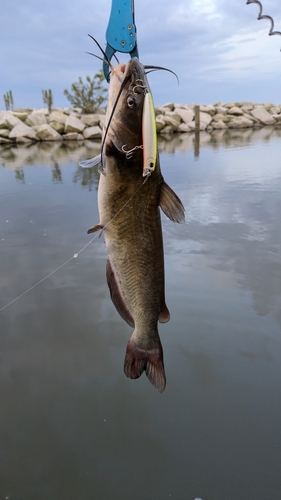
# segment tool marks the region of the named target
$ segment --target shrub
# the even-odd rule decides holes
[[[106,98],[107,89],[103,85],[104,76],[102,70],[93,76],[93,78],[87,75],[85,84],[80,76],[78,82],[72,84],[71,89],[72,93],[67,90],[64,90],[64,94],[74,108],[81,108],[83,113],[93,113],[105,102]]]
[[[42,90],[43,101],[44,103],[48,108],[49,114],[51,111],[53,103],[53,99],[52,90],[50,89],[48,90]]]
[[[13,106],[14,104],[12,92],[11,90],[4,94],[4,101],[6,109],[7,110],[13,110]]]

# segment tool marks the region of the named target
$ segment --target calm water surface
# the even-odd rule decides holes
[[[132,330],[119,316],[110,300],[105,278],[106,249],[102,238],[94,240],[77,258],[72,259],[92,238],[86,234],[87,228],[98,222],[96,191],[98,175],[96,170],[80,170],[77,163],[98,153],[98,145],[89,143],[82,146],[49,144],[0,148],[0,368],[0,499],[21,500],[92,500],[157,499],[193,500],[197,497],[207,500],[273,500],[280,498],[281,438],[280,424],[281,412],[281,255],[281,129],[266,129],[201,134],[200,140],[191,135],[160,142],[162,170],[166,180],[180,196],[186,208],[186,225],[175,225],[163,216],[167,301],[171,314],[170,323],[160,326],[167,379],[167,389],[160,395],[144,376],[134,382],[123,375],[123,363],[126,345]],[[9,306],[4,306],[66,262],[60,269]]]

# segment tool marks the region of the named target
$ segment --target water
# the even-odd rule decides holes
[[[86,230],[98,221],[96,202],[97,171],[79,170],[78,160],[96,155],[99,146],[89,142],[85,146],[49,144],[0,148],[0,310],[0,368],[1,419],[0,434],[0,498],[23,500],[161,499],[192,500],[197,497],[207,500],[274,500],[280,496],[281,437],[280,429],[281,339],[281,259],[280,255],[281,223],[281,130],[268,127],[258,130],[201,133],[200,140],[191,135],[160,142],[162,170],[166,180],[181,197],[186,208],[186,225],[176,225],[163,217],[167,301],[171,314],[170,323],[160,326],[168,387],[160,395],[144,376],[133,382],[122,373],[125,347],[132,330],[118,315],[110,300],[105,278],[106,251],[102,238],[94,240],[76,259],[71,258],[91,240]],[[58,271],[10,305],[4,306],[67,261]]]

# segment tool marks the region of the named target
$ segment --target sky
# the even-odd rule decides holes
[[[176,72],[179,78],[179,84],[172,74],[165,72],[153,72],[148,76],[155,104],[160,105],[169,102],[182,103],[213,104],[217,102],[250,101],[261,103],[270,102],[281,105],[281,36],[268,36],[270,25],[268,20],[257,20],[259,9],[256,4],[246,5],[246,0],[153,0],[135,0],[135,18],[140,61],[144,64],[164,66]],[[101,69],[101,62],[85,52],[93,52],[99,55],[99,50],[87,34],[93,35],[105,48],[105,36],[112,0],[55,0],[19,0],[7,1],[1,0],[0,41],[0,109],[5,109],[3,94],[12,89],[15,107],[43,108],[42,89],[51,89],[54,97],[54,107],[66,107],[71,105],[63,93],[64,89],[70,90],[71,84],[88,75],[93,76]],[[273,17],[275,24],[274,29],[281,32],[281,0],[263,0],[263,13]],[[120,61],[128,61],[128,55],[120,55]]]

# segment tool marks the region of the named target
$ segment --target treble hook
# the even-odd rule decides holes
[[[143,146],[142,145],[136,146],[135,147],[131,149],[126,151],[124,148],[127,146],[126,144],[122,146],[122,150],[125,154],[127,159],[131,159],[133,156],[134,151],[135,151],[139,149],[143,149]]]

